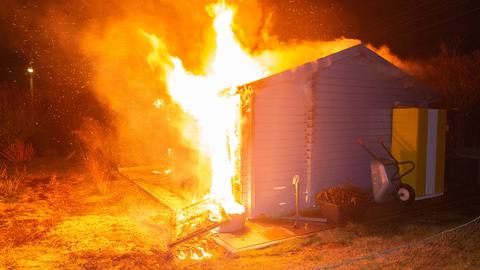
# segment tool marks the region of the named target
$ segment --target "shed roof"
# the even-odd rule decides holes
[[[268,84],[273,80],[279,79],[279,77],[291,77],[294,73],[315,72],[321,72],[335,65],[336,62],[343,61],[350,59],[361,59],[373,65],[378,70],[379,78],[390,80],[396,80],[400,81],[405,89],[414,90],[417,94],[418,97],[428,103],[440,100],[440,95],[435,91],[421,83],[415,78],[388,61],[362,44],[359,44],[341,51],[334,53],[318,59],[290,69],[269,76],[246,84],[243,86],[251,87],[256,91],[261,90],[263,84]]]

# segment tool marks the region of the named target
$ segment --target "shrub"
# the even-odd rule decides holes
[[[106,193],[108,182],[114,178],[117,171],[116,158],[113,149],[111,136],[107,129],[103,128],[101,124],[97,120],[90,118],[84,118],[83,124],[79,130],[75,131],[75,134],[80,141],[84,165],[88,171],[98,190],[102,193]]]
[[[24,162],[29,160],[32,159],[34,153],[33,146],[30,144],[23,141],[17,139],[6,147],[0,151],[0,155],[4,157],[7,160],[13,162]]]
[[[480,112],[478,104],[480,103],[480,78],[478,70],[480,63],[480,49],[468,54],[462,52],[459,48],[459,42],[452,45],[441,44],[440,49],[440,53],[436,56],[422,63],[417,76],[438,91],[443,100],[443,105],[448,109],[448,115],[449,129],[447,135],[447,150],[457,150],[466,147],[480,147],[480,129],[477,124],[480,116]]]
[[[26,167],[23,167],[23,171],[16,168],[14,173],[12,175],[8,175],[7,170],[7,166],[3,165],[0,165],[0,197],[3,197],[9,199],[15,198],[18,192],[18,189],[21,183],[25,181],[27,175],[26,171]]]

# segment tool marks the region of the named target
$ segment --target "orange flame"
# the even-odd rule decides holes
[[[178,255],[177,256],[180,260],[184,260],[187,259],[187,255],[188,253],[190,256],[188,258],[194,260],[201,260],[209,258],[211,258],[213,255],[205,250],[204,248],[200,246],[197,246],[185,251],[180,251]]]
[[[232,186],[231,181],[236,173],[236,154],[239,144],[239,137],[236,133],[236,126],[239,121],[239,104],[240,100],[235,87],[229,89],[230,95],[221,94],[222,90],[232,86],[239,85],[267,76],[267,71],[243,50],[235,38],[232,28],[232,24],[235,8],[224,3],[219,3],[208,6],[207,10],[215,18],[213,24],[216,34],[216,50],[211,61],[207,67],[208,74],[204,76],[194,75],[185,69],[180,59],[169,55],[163,42],[154,35],[143,33],[149,38],[154,49],[147,59],[152,67],[161,66],[166,72],[166,84],[172,99],[182,106],[185,112],[189,113],[197,120],[201,130],[201,149],[210,159],[212,172],[210,196],[222,203],[228,213],[240,213],[244,211],[243,207],[235,202],[232,192]]]
[[[216,49],[211,60],[206,66],[206,75],[195,75],[185,69],[181,59],[170,55],[165,44],[155,35],[142,32],[150,41],[154,49],[148,56],[148,61],[151,67],[164,71],[165,81],[171,98],[196,119],[200,127],[200,137],[201,145],[197,146],[210,159],[212,174],[211,179],[210,196],[221,203],[227,213],[244,213],[244,207],[235,202],[232,192],[232,180],[236,173],[236,166],[237,152],[240,140],[236,130],[240,117],[240,98],[235,87],[264,77],[274,72],[278,72],[354,45],[358,44],[358,40],[346,39],[337,40],[332,42],[307,42],[296,44],[286,44],[272,40],[273,47],[260,52],[255,56],[249,55],[242,47],[236,39],[232,27],[232,23],[236,10],[234,6],[221,2],[207,6],[207,10],[214,19],[213,24],[216,34]],[[158,107],[163,104],[157,101],[153,104]],[[185,134],[187,139],[192,139],[190,134]]]

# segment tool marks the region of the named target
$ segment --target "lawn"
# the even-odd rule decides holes
[[[212,258],[199,261],[178,259],[178,250],[168,250],[166,244],[170,235],[170,211],[127,180],[119,178],[107,184],[106,192],[100,192],[94,183],[80,167],[66,166],[61,162],[35,167],[20,186],[17,196],[12,198],[3,198],[0,202],[0,269],[147,269],[314,269],[326,266],[333,266],[328,269],[465,269],[480,268],[480,226],[478,222],[461,228],[456,231],[398,249],[394,248],[421,240],[464,223],[480,215],[480,202],[474,200],[443,209],[435,209],[367,223],[351,223],[307,237],[284,242],[268,248],[231,254],[213,242],[210,236],[197,240],[213,254]],[[350,262],[348,260],[380,252],[384,254]]]

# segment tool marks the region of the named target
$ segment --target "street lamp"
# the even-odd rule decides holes
[[[30,89],[30,96],[32,104],[33,104],[34,98],[34,92],[33,81],[34,71],[33,66],[33,62],[31,61],[28,66],[27,69],[27,73],[29,77]]]

